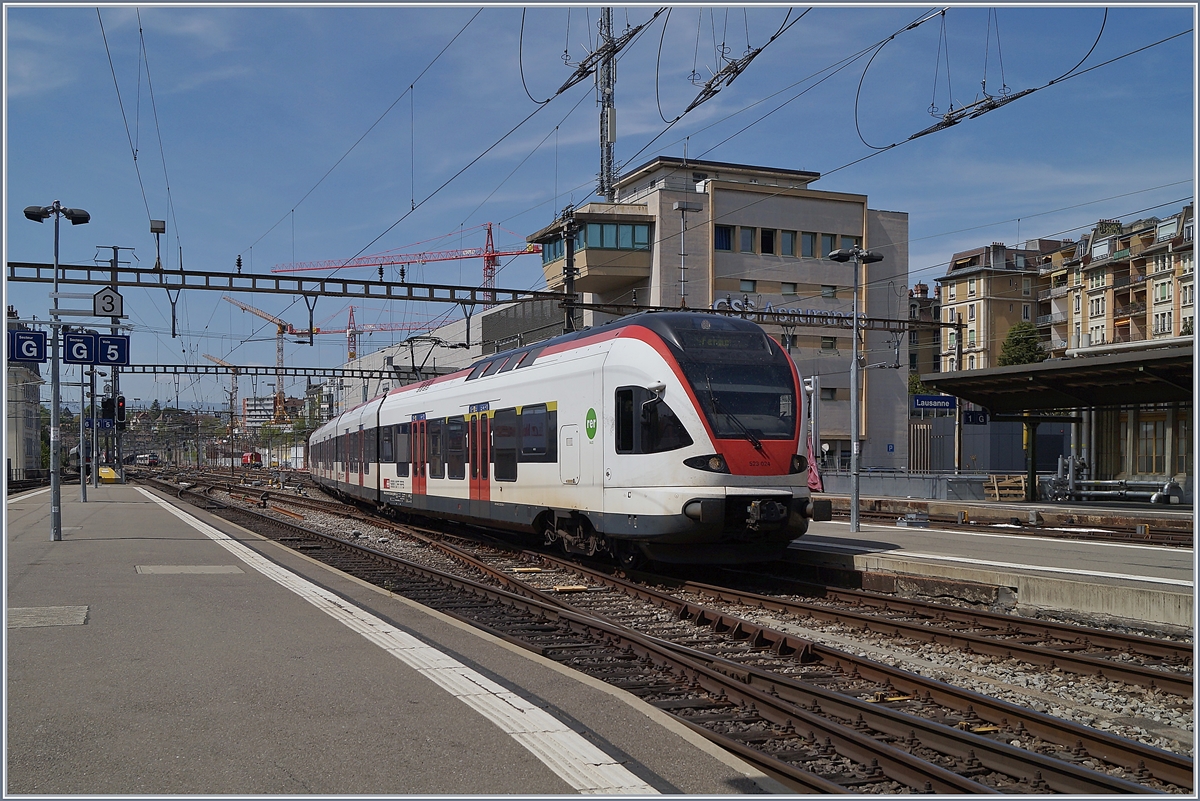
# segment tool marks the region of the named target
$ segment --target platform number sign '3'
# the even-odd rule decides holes
[[[589,439],[589,440],[594,439],[597,432],[597,428],[598,424],[597,419],[597,415],[594,408],[589,408],[585,418],[585,430]]]

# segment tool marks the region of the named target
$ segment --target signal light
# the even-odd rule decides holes
[[[110,398],[103,398],[101,405],[101,417],[105,419],[113,419],[115,414],[114,399]]]
[[[124,396],[117,396],[116,400],[115,415],[115,419],[118,424],[124,424],[126,421],[126,400]]]

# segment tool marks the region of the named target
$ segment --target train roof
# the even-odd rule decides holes
[[[471,364],[469,369],[473,370],[480,365],[525,352],[541,349],[564,350],[561,346],[579,340],[605,334],[612,334],[623,328],[636,325],[649,329],[666,341],[682,349],[678,334],[680,330],[703,328],[714,330],[749,331],[763,332],[756,323],[739,318],[711,312],[697,311],[652,311],[648,310],[630,315],[601,325],[570,333],[482,357]]]

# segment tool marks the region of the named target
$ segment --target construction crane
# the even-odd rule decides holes
[[[496,250],[493,241],[493,224],[489,222],[483,225],[486,230],[485,247],[422,252],[418,253],[398,254],[388,253],[359,257],[348,260],[330,260],[279,264],[271,269],[272,274],[335,269],[349,267],[382,267],[388,265],[400,265],[472,258],[484,258],[483,289],[494,289],[496,272],[501,257],[541,253],[541,246],[534,244],[516,245]]]
[[[276,325],[277,329],[276,336],[277,348],[276,371],[276,390],[274,398],[274,410],[273,423],[282,425],[289,422],[286,410],[283,376],[284,360],[284,334],[312,337],[313,332],[308,330],[295,329],[292,325],[269,313],[248,305],[228,296],[224,296],[225,300],[236,306]]]
[[[236,366],[225,360],[205,353],[204,357],[217,364],[230,368],[231,374],[230,417],[229,432],[231,436],[235,433],[234,421],[236,413],[238,393],[238,379],[239,371]]]
[[[355,319],[354,306],[350,306],[348,324],[346,328],[336,329],[322,328],[314,331],[318,334],[346,334],[347,344],[347,362],[352,361],[357,358],[357,334],[362,333],[371,333],[381,331],[418,331],[425,332],[436,324],[432,322],[372,323],[357,325]]]

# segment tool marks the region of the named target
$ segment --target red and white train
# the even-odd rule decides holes
[[[649,312],[481,359],[468,369],[399,388],[344,413],[311,434],[309,471],[318,483],[336,493],[376,504],[382,509],[540,533],[575,553],[608,552],[625,565],[650,560],[681,563],[737,563],[774,559],[816,519],[829,520],[829,501],[812,501],[807,485],[807,461],[800,451],[803,394],[794,364],[781,347],[752,322],[707,313]]]

